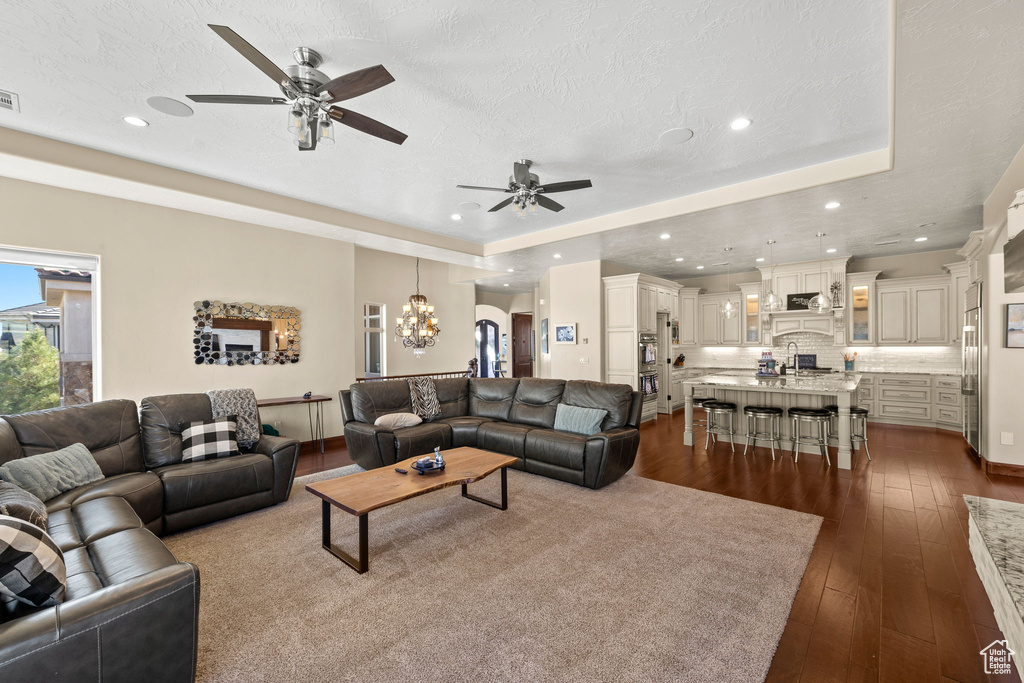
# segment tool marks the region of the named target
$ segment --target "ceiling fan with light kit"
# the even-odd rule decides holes
[[[371,92],[394,81],[394,77],[380,64],[330,79],[317,69],[324,60],[319,53],[307,47],[296,48],[292,54],[297,63],[282,69],[228,27],[212,24],[208,26],[251,63],[275,81],[285,97],[271,97],[248,95],[187,95],[190,100],[199,103],[257,105],[289,105],[288,128],[300,151],[316,150],[317,144],[334,144],[333,120],[355,129],[401,146],[407,135],[378,121],[334,104]]]
[[[506,188],[462,185],[457,185],[458,188],[508,193],[512,195],[491,208],[488,212],[495,212],[511,204],[520,216],[524,216],[528,207],[530,212],[535,212],[538,205],[546,209],[556,212],[563,210],[564,206],[544,195],[575,190],[593,187],[590,179],[541,184],[538,176],[530,171],[533,161],[524,159],[514,163],[513,173]]]

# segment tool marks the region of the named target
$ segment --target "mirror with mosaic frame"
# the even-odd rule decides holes
[[[255,304],[250,302],[240,303],[206,300],[194,302],[193,338],[195,365],[273,365],[299,362],[301,326],[299,310],[288,306]]]

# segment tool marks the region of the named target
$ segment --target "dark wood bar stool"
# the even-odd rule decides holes
[[[775,461],[775,444],[782,452],[781,433],[781,419],[783,415],[783,408],[770,406],[747,405],[743,410],[747,421],[746,442],[743,454],[745,455],[749,446],[753,445],[756,451],[756,440],[769,441],[772,458]],[[768,431],[757,431],[760,420],[768,420]]]
[[[799,452],[798,448],[799,444],[817,445],[826,463],[830,466],[830,460],[827,447],[829,413],[826,409],[794,407],[788,409],[788,414],[792,422],[791,430],[792,448],[792,454],[794,458],[794,462],[798,462]],[[805,438],[801,436],[800,425],[806,423],[817,427],[817,437],[810,435]]]

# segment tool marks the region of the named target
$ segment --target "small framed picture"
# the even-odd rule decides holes
[[[559,344],[576,344],[576,323],[555,323],[555,338],[554,343]]]
[[[1024,348],[1024,303],[1006,304],[1006,348]]]

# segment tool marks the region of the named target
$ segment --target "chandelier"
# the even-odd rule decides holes
[[[419,259],[416,258],[416,293],[409,298],[409,303],[403,305],[403,317],[396,318],[397,325],[396,333],[406,348],[412,348],[415,355],[422,355],[426,348],[434,345],[436,337],[439,333],[438,318],[434,315],[435,307],[429,304],[426,296],[419,293]]]

